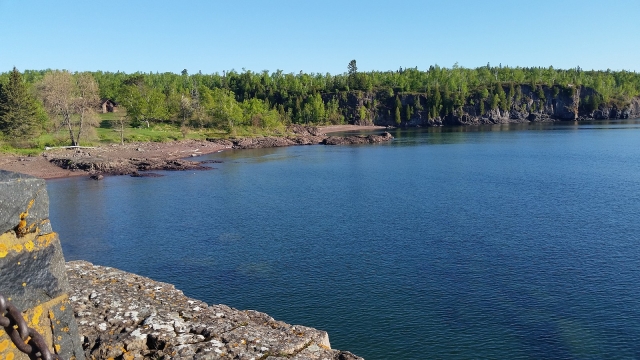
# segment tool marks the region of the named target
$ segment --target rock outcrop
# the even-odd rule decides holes
[[[628,101],[614,100],[604,103],[600,94],[588,87],[534,86],[525,84],[515,85],[513,89],[503,83],[500,97],[507,105],[493,106],[492,99],[496,95],[489,93],[484,99],[477,94],[470,94],[468,98],[452,100],[455,95],[442,93],[439,99],[432,93],[391,92],[387,90],[355,91],[323,95],[323,102],[337,101],[348,123],[360,125],[400,126],[407,127],[476,125],[555,121],[574,121],[608,119],[640,118],[640,97],[633,98]],[[396,109],[400,105],[400,123],[397,122]],[[497,87],[490,90],[496,94]]]
[[[50,163],[64,169],[75,171],[83,171],[89,173],[93,179],[100,180],[105,175],[129,175],[137,177],[150,176],[160,176],[156,174],[141,173],[141,171],[168,170],[208,170],[212,168],[206,165],[208,161],[192,161],[173,157],[167,158],[157,157],[142,157],[144,150],[140,149],[141,157],[119,158],[113,158],[103,151],[101,152],[95,149],[71,149],[46,153],[44,155]],[[356,136],[347,136],[343,138],[323,134],[317,127],[297,125],[293,125],[288,128],[288,135],[263,137],[228,139],[209,138],[205,143],[209,146],[213,146],[217,149],[245,149],[268,148],[301,145],[314,145],[318,144],[337,145],[375,143],[392,140],[393,136],[388,133],[382,135]],[[203,155],[194,151],[189,156],[193,157]]]
[[[41,335],[48,350],[64,359],[84,359],[73,312],[69,305],[69,284],[67,280],[63,255],[58,236],[53,230],[49,218],[49,200],[44,180],[27,175],[0,170],[0,294],[23,312],[27,325]],[[7,329],[0,326],[0,359],[29,359],[27,355],[18,350],[7,333],[13,331],[11,324]]]
[[[96,157],[86,156],[80,149],[74,153],[63,156],[57,155],[51,157],[49,161],[61,168],[71,170],[82,170],[96,175],[100,174],[119,175],[135,175],[140,171],[163,170],[210,170],[211,168],[204,166],[199,162],[179,159],[174,159],[170,160],[164,159],[135,158],[111,160]]]
[[[206,139],[222,146],[235,149],[248,149],[263,148],[280,147],[298,145],[313,145],[317,144],[330,145],[340,145],[371,144],[389,141],[394,138],[390,133],[386,132],[381,135],[374,135],[328,136],[320,132],[319,128],[311,126],[293,125],[288,128],[291,135],[283,137],[268,137],[250,138],[232,139],[228,140],[224,139]]]
[[[266,314],[251,310],[240,311],[224,305],[210,305],[187,297],[173,286],[112,268],[93,265],[83,261],[67,262],[67,272],[72,289],[70,299],[74,309],[86,357],[90,359],[248,359],[311,359],[332,359],[351,360],[362,359],[348,352],[331,349],[327,332],[303,326],[291,325],[275,320]]]
[[[394,138],[390,133],[385,132],[381,135],[369,135],[339,136],[329,136],[323,140],[323,144],[328,145],[343,145],[366,144],[379,143],[389,141]]]

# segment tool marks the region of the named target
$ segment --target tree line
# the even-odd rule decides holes
[[[594,92],[580,105],[591,110],[607,104],[622,106],[640,94],[640,74],[627,71],[585,71],[578,67],[572,69],[505,67],[488,65],[473,69],[457,66],[446,68],[434,65],[425,70],[410,68],[387,71],[359,72],[356,61],[352,60],[343,74],[298,73],[237,71],[209,74],[189,74],[186,69],[179,73],[155,73],[91,72],[73,73],[62,70],[26,70],[21,73],[16,69],[0,74],[0,131],[5,138],[30,138],[42,132],[67,131],[71,145],[78,144],[83,137],[90,135],[97,122],[96,112],[101,99],[110,99],[126,110],[126,126],[147,127],[161,122],[192,128],[218,129],[233,135],[238,128],[251,128],[266,131],[279,131],[290,123],[315,124],[338,124],[370,118],[367,114],[382,101],[388,109],[388,115],[399,124],[417,111],[426,111],[430,118],[446,116],[460,110],[466,104],[474,104],[482,112],[492,109],[508,109],[522,97],[524,87],[544,98],[543,88],[552,89],[554,96],[562,92],[569,93],[580,87],[590,88]],[[349,96],[362,93],[377,94],[373,99],[359,102],[354,108],[346,106]],[[406,93],[421,94],[415,104],[401,104],[400,97]]]

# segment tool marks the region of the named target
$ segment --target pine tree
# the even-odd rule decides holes
[[[402,121],[401,116],[401,111],[400,109],[402,106],[400,99],[397,95],[396,97],[395,102],[395,112],[394,119],[396,124],[399,125],[400,125]]]
[[[406,121],[410,121],[413,115],[413,110],[409,104],[408,103],[405,107],[405,109]]]
[[[499,101],[499,108],[504,111],[508,110],[508,104],[506,94],[503,88],[500,84],[496,84],[496,88],[495,92],[498,97]]]
[[[500,103],[500,98],[498,94],[494,94],[492,98],[491,99],[491,110],[497,110]]]
[[[4,85],[0,84],[0,131],[8,136],[16,138],[26,138],[36,135],[38,131],[38,121],[36,100],[32,97],[28,90],[27,85],[23,82],[21,73],[14,67],[10,74],[8,83]]]

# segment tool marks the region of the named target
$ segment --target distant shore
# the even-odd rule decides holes
[[[323,126],[317,127],[320,131],[327,134],[332,133],[340,132],[355,131],[382,130],[387,128],[384,126],[370,126],[348,125],[330,125],[328,126]]]
[[[55,149],[45,150],[42,155],[34,156],[0,155],[0,169],[32,175],[44,179],[51,179],[81,176],[90,176],[92,172],[79,169],[65,169],[54,164],[50,160],[58,156],[62,156],[66,158],[82,158],[91,157],[110,162],[122,162],[136,159],[168,162],[181,159],[213,153],[231,148],[219,143],[203,140],[180,140],[169,142],[147,142],[103,145],[94,148],[76,149]],[[339,132],[378,130],[386,129],[382,126],[332,125],[318,127],[318,132],[327,134]]]

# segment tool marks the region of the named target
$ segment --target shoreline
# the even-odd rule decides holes
[[[131,172],[131,166],[146,166],[150,163],[151,168],[140,170],[174,170],[197,169],[200,163],[188,160],[191,157],[206,155],[234,148],[238,148],[230,141],[221,139],[212,141],[206,140],[179,140],[165,143],[145,142],[139,142],[120,144],[110,144],[88,149],[69,149],[59,148],[47,150],[37,156],[0,155],[0,169],[34,176],[47,180],[84,176],[88,177],[94,174],[103,172],[107,175],[118,175],[119,171],[113,171],[90,170],[79,167],[64,168],[51,161],[62,159],[67,162],[78,162],[83,161],[100,165],[113,166],[121,166]],[[327,134],[341,132],[352,132],[372,130],[385,130],[385,126],[332,125],[315,128],[314,133],[324,134],[324,138],[336,138]],[[323,140],[318,137],[309,136],[310,140],[305,143],[284,143],[258,144],[257,147],[272,147],[311,144],[316,144]],[[265,139],[286,139],[288,136],[263,138]],[[302,134],[302,138],[311,134]],[[121,175],[128,174],[122,171]]]
[[[305,359],[312,360],[329,359],[364,360],[352,352],[332,349],[327,331],[301,325],[292,325],[275,319],[267,314],[253,310],[240,310],[221,304],[210,304],[187,296],[172,284],[156,281],[150,278],[109,267],[97,265],[84,261],[70,261],[65,264],[70,291],[69,301],[73,307],[86,358],[137,358],[196,358],[210,359],[222,357],[249,359]],[[105,314],[111,314],[106,322]]]
[[[384,126],[372,125],[363,126],[357,125],[329,125],[327,126],[319,126],[318,128],[320,132],[327,134],[339,132],[354,132],[358,131],[379,130],[385,130],[388,128]]]
[[[189,157],[205,155],[226,149],[224,147],[205,140],[181,140],[165,143],[155,143],[151,142],[141,143],[110,144],[86,150],[76,149],[58,149],[46,150],[38,156],[24,156],[14,155],[0,156],[0,169],[35,176],[46,180],[84,176],[91,176],[93,172],[76,169],[65,169],[56,165],[50,161],[58,156],[71,159],[91,158],[103,161],[121,162],[134,159],[157,161],[175,161]]]

